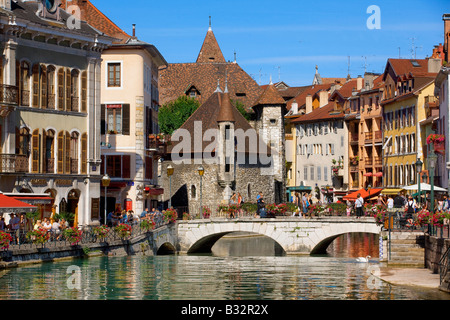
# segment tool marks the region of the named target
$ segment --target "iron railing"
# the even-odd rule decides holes
[[[27,237],[28,230],[18,230],[18,238],[15,230],[10,230],[8,231],[13,239],[14,240],[10,243],[9,250],[22,250],[45,247],[50,249],[64,247],[71,245],[68,238],[65,236],[63,231],[59,231],[49,230],[49,240],[44,244],[37,244]],[[94,232],[94,226],[86,226],[81,228],[82,232],[80,242],[77,244],[88,244],[104,242],[108,243],[117,241],[121,239],[112,226],[104,239],[100,239]],[[130,223],[128,222],[124,223],[131,226],[132,230],[130,239],[149,232],[141,226],[141,221],[136,220]],[[162,218],[162,215],[161,218],[152,219],[155,223],[155,229],[163,226],[167,224]]]
[[[439,264],[440,281],[440,285],[442,285],[442,284],[446,278],[447,274],[449,273],[450,267],[450,247],[449,247],[446,252],[441,258]]]

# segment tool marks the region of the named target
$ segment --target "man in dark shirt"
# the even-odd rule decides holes
[[[403,208],[405,205],[405,199],[401,196],[400,192],[394,199],[394,208]]]

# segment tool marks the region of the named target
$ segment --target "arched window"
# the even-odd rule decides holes
[[[191,199],[196,199],[196,187],[197,186],[193,185],[191,187]]]
[[[40,65],[38,64],[34,64],[32,70],[32,107],[37,108],[39,107],[39,100],[40,90],[39,86],[40,80]]]
[[[55,142],[55,132],[52,130],[45,131],[44,129],[43,134],[43,163],[45,167],[45,172],[48,173],[55,173],[55,146],[54,148]]]
[[[41,108],[45,109],[48,107],[47,98],[47,69],[45,65],[41,65],[40,68],[40,92]]]
[[[24,61],[20,64],[19,80],[20,100],[20,105],[25,106],[29,106],[30,104],[30,66],[28,62]]]
[[[22,155],[29,156],[30,148],[30,132],[28,128],[23,128],[21,129],[20,129],[18,137],[16,137],[16,142],[17,140],[16,146],[17,150],[16,151],[17,154]]]

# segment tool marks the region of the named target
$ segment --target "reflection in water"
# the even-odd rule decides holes
[[[228,256],[222,257],[207,255],[137,257],[103,257],[54,263],[47,263],[0,272],[0,300],[11,299],[63,299],[110,300],[117,299],[154,300],[158,299],[201,300],[213,299],[217,300],[238,299],[248,300],[271,299],[295,300],[302,299],[396,300],[407,299],[450,299],[450,295],[437,291],[416,290],[379,283],[376,287],[369,285],[368,266],[379,266],[375,257],[370,264],[356,263],[354,257],[368,255],[377,257],[378,243],[376,238],[368,238],[364,235],[351,235],[336,239],[325,256],[264,256],[238,257]],[[80,268],[80,289],[69,289],[70,276],[67,272],[68,268],[74,264]]]
[[[69,262],[49,263],[12,270],[0,277],[0,299],[88,299],[93,300],[134,299],[138,300],[151,299],[180,299],[199,300],[214,299],[218,300],[235,299],[251,300],[256,299],[368,299],[382,300],[399,299],[433,299],[450,298],[447,293],[415,291],[400,287],[389,287],[385,283],[374,289],[367,285],[368,275],[366,265],[355,263],[354,259],[326,257],[291,257],[224,257],[202,256],[173,256],[139,257],[94,258]],[[80,290],[68,288],[67,283],[69,276],[66,272],[68,267],[74,263],[79,266],[81,271],[81,283]]]

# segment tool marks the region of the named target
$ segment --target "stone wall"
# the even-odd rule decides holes
[[[199,164],[181,164],[177,165],[165,160],[162,167],[161,183],[164,189],[164,200],[167,201],[170,197],[170,190],[169,179],[167,176],[167,167],[170,163],[174,168],[174,173],[171,179],[172,191],[172,207],[188,207],[191,215],[198,214],[200,206],[200,177],[198,171]],[[256,197],[260,190],[264,194],[266,203],[274,203],[275,185],[273,175],[266,175],[262,173],[260,165],[253,165],[243,164],[236,167],[235,183],[232,187],[233,191],[241,193],[246,202],[256,202]],[[218,174],[219,166],[214,164],[207,164],[203,163],[202,165],[205,171],[202,180],[202,205],[210,208],[214,214],[217,210],[222,201],[227,203],[228,199],[227,193],[224,186],[219,185]]]
[[[433,273],[440,273],[439,267],[439,263],[443,255],[446,253],[450,246],[450,239],[446,239],[438,238],[427,235],[425,237],[425,267],[433,271]],[[450,292],[450,272],[447,272],[446,278],[441,282],[440,289],[447,292]]]

